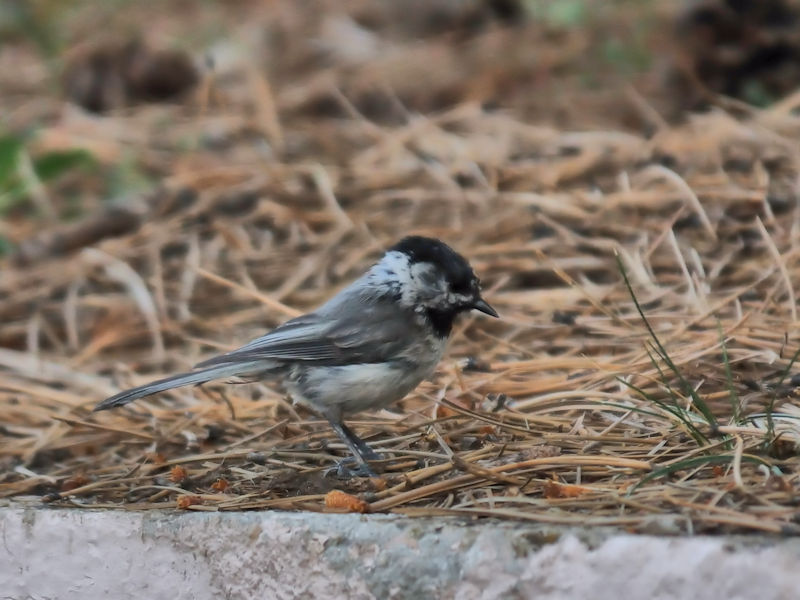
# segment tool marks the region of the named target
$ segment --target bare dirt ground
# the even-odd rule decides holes
[[[795,286],[800,273],[799,184],[800,95],[768,96],[761,86],[761,106],[705,89],[703,111],[687,112],[688,88],[672,83],[686,56],[672,36],[676,2],[633,3],[533,2],[316,2],[35,3],[36,11],[0,13],[5,39],[0,54],[0,497],[37,495],[58,505],[203,510],[277,509],[391,511],[415,515],[472,515],[571,524],[623,526],[631,531],[673,533],[755,531],[797,534],[800,435],[795,358],[800,350]],[[410,232],[441,237],[470,258],[502,320],[462,320],[436,376],[391,410],[357,416],[353,428],[386,456],[380,478],[343,480],[324,473],[346,452],[321,420],[292,406],[274,384],[214,385],[170,392],[110,413],[91,414],[93,404],[123,388],[189,367],[212,353],[227,350],[320,303],[361,273],[386,247]]]

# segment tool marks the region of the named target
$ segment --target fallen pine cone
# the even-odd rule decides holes
[[[581,496],[592,491],[591,488],[583,486],[571,484],[563,484],[556,481],[549,480],[544,483],[543,494],[546,499],[569,498],[573,498]]]
[[[171,469],[170,474],[170,480],[175,483],[180,483],[184,481],[187,477],[187,473],[184,467],[177,465]]]
[[[179,495],[176,504],[178,509],[186,509],[194,505],[200,505],[204,503],[201,497],[193,495]]]
[[[62,492],[67,492],[80,487],[86,485],[92,481],[85,475],[81,474],[66,479],[61,483],[60,490]]]
[[[230,486],[229,482],[223,478],[218,478],[211,486],[213,490],[220,492],[225,492]]]
[[[345,509],[349,512],[368,513],[370,509],[369,503],[357,497],[339,490],[332,490],[325,495],[325,506],[328,508],[341,509]]]

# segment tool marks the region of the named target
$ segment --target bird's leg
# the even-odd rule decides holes
[[[369,445],[356,435],[353,432],[346,424],[341,423],[340,426],[343,433],[358,449],[364,458],[371,461],[377,460],[381,460],[382,457],[372,449]],[[337,432],[341,437],[343,435],[337,431]]]
[[[343,463],[339,465],[338,471],[340,475],[365,475],[371,477],[376,476],[368,464],[368,460],[378,460],[382,457],[375,452],[362,440],[357,436],[342,422],[331,419],[328,420],[332,428],[349,449],[358,464],[357,470],[351,471],[346,468]]]

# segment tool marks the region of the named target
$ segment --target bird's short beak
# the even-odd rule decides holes
[[[498,313],[483,299],[479,297],[473,304],[472,308],[495,318],[499,318]]]

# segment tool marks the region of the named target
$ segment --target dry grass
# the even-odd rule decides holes
[[[795,284],[800,274],[798,183],[800,172],[800,95],[761,111],[736,106],[692,117],[683,126],[658,122],[642,97],[632,102],[656,127],[653,136],[618,130],[566,131],[522,121],[513,110],[492,112],[469,100],[424,116],[408,112],[400,123],[384,124],[365,118],[344,94],[332,94],[347,117],[299,111],[319,94],[318,78],[306,77],[278,91],[256,71],[237,66],[228,80],[211,81],[183,106],[144,106],[93,119],[66,108],[44,122],[34,150],[85,146],[104,165],[130,155],[159,179],[158,190],[130,198],[122,209],[101,209],[75,224],[58,225],[27,217],[7,218],[1,232],[23,243],[19,254],[2,259],[0,283],[0,498],[34,494],[61,505],[150,509],[182,507],[194,510],[292,509],[326,510],[325,494],[335,488],[358,494],[377,513],[488,516],[564,524],[617,525],[638,532],[758,531],[796,534],[800,434],[792,362],[799,347]],[[502,320],[462,320],[437,374],[391,411],[359,415],[351,425],[387,458],[380,479],[340,481],[323,473],[346,451],[320,419],[292,407],[272,384],[220,385],[171,392],[110,413],[91,414],[94,403],[121,389],[182,368],[238,344],[326,299],[359,274],[389,244],[408,232],[439,236],[469,256]],[[106,237],[101,224],[122,218],[121,235]],[[12,117],[23,123],[35,110],[22,105]]]

